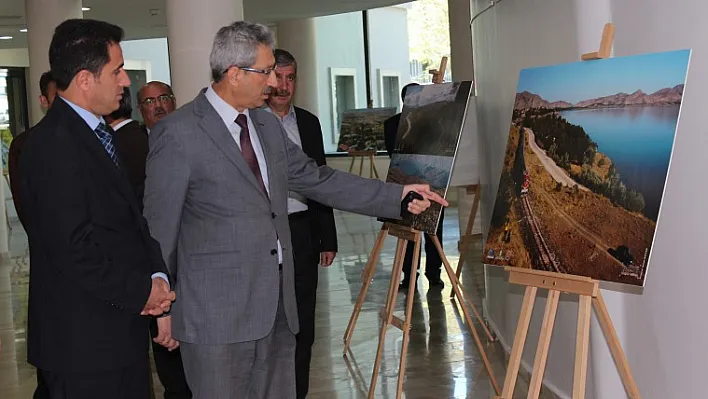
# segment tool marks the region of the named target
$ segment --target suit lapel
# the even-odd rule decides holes
[[[205,95],[202,92],[197,98],[195,102],[195,112],[200,118],[199,126],[216,145],[220,150],[237,168],[246,179],[248,181],[265,197],[255,176],[246,162],[237,144],[220,116],[211,105]],[[254,126],[258,126],[254,119]]]
[[[55,103],[59,108],[64,108],[64,115],[68,116],[67,122],[71,132],[76,132],[73,136],[78,138],[79,141],[89,155],[94,161],[113,182],[113,186],[135,209],[139,213],[135,194],[123,172],[116,167],[96,135],[79,115],[67,104],[63,101],[56,101]],[[121,161],[119,156],[119,165]]]

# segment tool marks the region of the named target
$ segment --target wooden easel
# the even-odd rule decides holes
[[[370,164],[370,171],[369,178],[373,178],[375,176],[378,180],[379,175],[375,165],[374,157],[376,156],[376,151],[348,151],[348,155],[352,157],[352,160],[349,167],[348,173],[352,172],[356,159],[360,158],[359,176],[363,176],[363,169],[364,161],[367,157]]]
[[[378,347],[368,395],[369,399],[374,399],[375,388],[383,353],[387,327],[391,325],[403,331],[403,338],[398,377],[397,393],[396,398],[400,398],[402,393],[412,314],[414,295],[416,288],[416,278],[411,278],[409,283],[405,315],[403,319],[393,315],[398,294],[398,287],[408,241],[415,243],[414,256],[412,263],[411,276],[415,276],[417,272],[419,255],[423,233],[415,229],[385,222],[379,233],[362,276],[363,285],[360,292],[344,336],[344,357],[349,352],[352,336],[367,292],[373,278],[382,248],[386,237],[390,235],[398,238],[396,250],[386,303],[379,313],[383,323],[380,329]],[[462,289],[443,251],[441,244],[435,235],[429,235],[436,247],[451,282],[452,287],[481,356],[486,369],[496,393],[499,394],[500,390],[483,345],[467,308]],[[490,340],[492,340],[491,332],[487,328],[475,306],[469,302],[470,307]]]
[[[619,373],[628,397],[632,399],[640,399],[640,394],[599,289],[599,281],[590,278],[536,270],[505,267],[509,274],[509,283],[526,286],[526,287],[501,397],[496,395],[495,399],[512,399],[535,300],[538,288],[549,290],[529,387],[528,398],[535,399],[539,397],[543,379],[559,298],[561,292],[579,295],[579,303],[573,383],[573,399],[585,399],[591,312],[591,305],[595,309],[600,326],[606,339],[612,356]],[[614,26],[606,23],[599,52],[588,53],[581,56],[581,60],[593,60],[609,57],[614,33]]]
[[[480,184],[467,186],[466,190],[469,195],[471,190],[475,195],[464,234],[460,238],[460,242],[459,247],[460,255],[456,271],[456,278],[459,280],[468,250],[469,246],[474,239],[479,237],[480,234],[472,234],[477,212],[479,207],[481,190]],[[454,293],[452,291],[450,297],[454,297]]]
[[[446,68],[448,60],[448,56],[442,56],[441,61],[439,69],[437,69],[429,70],[428,73],[433,75],[432,79],[432,83],[438,84],[439,83],[443,83],[444,81],[444,76],[446,72]]]

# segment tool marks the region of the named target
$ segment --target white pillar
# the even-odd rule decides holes
[[[202,88],[206,87],[211,81],[211,74],[209,66],[209,57],[216,32],[222,27],[243,19],[243,0],[209,0],[202,2],[191,0],[168,0],[166,4],[166,13],[171,80],[178,106],[182,105],[194,99]]]
[[[472,40],[470,26],[471,13],[469,1],[464,1],[448,0],[449,27],[451,52],[450,59],[450,65],[452,73],[452,77],[454,81],[473,80],[474,73],[473,66]]]
[[[27,35],[30,69],[30,80],[27,84],[31,107],[30,112],[31,126],[39,122],[43,115],[38,97],[40,96],[39,83],[41,75],[49,69],[49,62],[48,51],[55,28],[63,21],[74,18],[82,18],[82,0],[25,0],[27,29]]]
[[[291,53],[296,58],[298,71],[297,82],[297,87],[294,102],[296,105],[318,115],[318,100],[316,35],[315,20],[311,18],[309,19],[302,19],[279,22],[277,26],[278,36],[278,47]]]

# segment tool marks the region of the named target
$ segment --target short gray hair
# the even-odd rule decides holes
[[[274,47],[274,38],[272,33],[268,27],[264,25],[245,21],[238,21],[221,28],[216,34],[210,56],[210,66],[212,74],[212,79],[217,82],[222,80],[228,68],[233,66],[246,67],[252,66],[256,60],[257,50],[259,45],[266,45],[273,49]]]
[[[275,62],[276,60],[276,66],[284,67],[292,65],[295,69],[295,73],[297,73],[297,64],[296,60],[293,55],[289,52],[283,49],[276,49],[274,52]]]

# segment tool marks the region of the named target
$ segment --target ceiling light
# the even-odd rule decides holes
[[[21,31],[19,32],[25,33],[27,32],[27,28],[23,28],[19,30]]]
[[[82,11],[87,12],[85,11],[89,11],[92,9],[89,7],[82,7]]]
[[[13,36],[0,36],[0,40],[9,40],[13,39]]]

